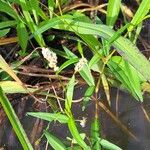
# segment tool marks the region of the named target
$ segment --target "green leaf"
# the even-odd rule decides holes
[[[131,21],[131,24],[128,29],[130,31],[132,31],[134,28],[136,26],[143,21],[144,18],[149,11],[150,9],[150,0],[142,0],[141,4],[140,5],[133,18]]]
[[[4,93],[26,93],[31,92],[31,93],[36,91],[38,89],[34,88],[28,88],[26,89],[21,85],[17,82],[13,81],[0,81],[0,85],[3,90]]]
[[[137,40],[140,34],[143,27],[143,24],[141,22],[139,25],[138,23],[136,30],[134,34],[132,34],[131,39],[135,45],[137,42]]]
[[[108,102],[109,105],[111,105],[110,96],[110,92],[108,83],[107,78],[103,72],[101,75],[101,77],[103,88],[105,92],[106,98]]]
[[[0,38],[3,37],[8,33],[9,33],[10,29],[9,27],[8,29],[4,29],[0,30]]]
[[[98,54],[100,58],[102,56],[100,51],[99,51],[102,46],[101,44],[95,36],[91,34],[92,35],[88,34],[90,35],[86,34],[88,35],[84,34],[82,35],[83,34],[78,34],[87,44],[91,49],[92,52]]]
[[[98,56],[100,55],[96,53],[95,55],[94,53],[94,55],[91,59],[89,63],[89,68],[94,71],[97,72],[101,73],[101,68],[103,67],[103,63],[101,59],[103,57]]]
[[[70,59],[65,62],[60,66],[58,71],[56,73],[58,74],[64,69],[70,65],[75,63],[78,62],[79,59],[77,58],[73,58],[71,59]]]
[[[89,63],[89,68],[91,69],[93,65],[97,64],[98,62],[101,58],[97,53],[95,54],[94,55],[91,59]]]
[[[63,48],[66,53],[68,57],[68,59],[71,59],[78,58],[75,54],[70,51],[67,47],[63,46]]]
[[[30,6],[29,4],[31,11],[32,9],[32,11],[36,24],[38,24],[38,19],[39,5],[39,1],[37,0],[29,0]]]
[[[85,64],[81,70],[79,72],[83,79],[86,81],[89,86],[94,86],[95,85],[94,80],[94,79],[89,68],[87,64]]]
[[[97,118],[95,118],[91,125],[91,138],[92,146],[92,150],[101,150],[101,147],[99,141],[100,136],[101,138],[100,131],[100,126],[99,119]]]
[[[114,144],[104,139],[102,139],[101,138],[100,143],[102,146],[104,148],[108,150],[123,150],[121,148]]]
[[[28,150],[33,150],[32,146],[29,141],[27,136],[18,118],[12,106],[11,105],[11,104],[3,92],[1,86],[0,87],[0,102],[10,122],[20,142],[23,148],[23,149]]]
[[[53,13],[55,5],[55,4],[54,0],[48,0],[48,5],[50,17],[51,19],[53,17]]]
[[[113,36],[109,39],[108,43],[109,47],[114,41],[120,37],[125,30],[129,27],[130,23],[127,24],[119,29],[119,30],[116,31]]]
[[[84,133],[80,133],[81,138],[84,140],[86,136],[86,134]],[[73,144],[78,144],[76,140],[73,138],[74,139],[70,139]],[[81,148],[81,147],[80,146],[80,148]]]
[[[67,150],[81,150],[81,147],[79,146],[75,146],[71,147],[68,147]]]
[[[107,26],[103,25],[99,25],[88,23],[81,22],[79,21],[75,21],[71,19],[66,19],[67,18],[67,16],[63,16],[61,17],[52,19],[49,21],[48,21],[46,25],[43,25],[33,34],[42,33],[48,29],[53,27],[54,28],[62,30],[66,30],[74,32],[82,38],[84,39],[84,34],[87,35],[98,35],[107,40],[108,40],[113,36],[115,32]],[[143,54],[140,53],[140,52],[134,44],[126,38],[121,36],[115,40],[112,44],[116,49],[120,55],[122,55],[125,60],[126,60],[138,71],[148,80],[150,80],[150,63]],[[69,17],[71,18],[71,16],[68,17],[69,18]]]
[[[73,118],[70,118],[68,122],[68,126],[71,133],[73,137],[81,147],[85,150],[91,150],[83,140],[78,131]]]
[[[62,140],[60,140],[56,137],[48,132],[49,131],[44,131],[44,133],[49,143],[54,149],[55,150],[66,150],[66,146],[60,141]]]
[[[4,1],[0,0],[0,12],[2,12],[6,13],[12,17],[16,20],[18,21],[19,19],[19,17],[16,11],[14,11],[14,10],[9,3]]]
[[[38,29],[38,28],[36,24],[35,25],[34,21],[31,16],[30,12],[28,11],[28,7],[26,3],[26,0],[19,0],[23,13],[23,14],[25,18],[26,23],[29,28],[32,34],[33,33]],[[41,34],[37,34],[36,36],[35,34],[35,38],[38,43],[41,47],[45,47],[45,43]]]
[[[82,57],[83,57],[83,50],[80,42],[78,42],[78,46],[77,47],[79,52]]]
[[[89,102],[91,98],[89,98],[93,95],[95,88],[95,86],[89,86],[86,90],[84,96],[83,102],[82,111],[84,111],[89,103]]]
[[[88,87],[84,95],[84,97],[91,97],[95,89],[95,86],[91,86],[89,87]]]
[[[16,21],[12,20],[13,21],[9,20],[11,21],[6,21],[0,22],[0,29],[5,28],[16,25],[18,23]]]
[[[121,0],[109,0],[107,7],[106,23],[107,25],[113,27],[118,17],[118,15],[120,10]]]
[[[57,54],[57,55],[67,59],[69,59],[65,52],[63,52],[63,51],[52,48],[49,49],[53,49],[51,50]]]
[[[66,95],[65,108],[66,110],[70,111],[72,103],[73,95],[74,88],[75,84],[75,76],[73,75],[68,84],[67,89]]]
[[[111,69],[114,74],[123,84],[131,93],[137,100],[143,101],[142,93],[141,90],[140,79],[138,75],[138,73],[130,64],[126,62],[119,56],[113,56],[108,63],[109,68]]]
[[[61,123],[68,123],[69,118],[65,115],[63,114],[57,113],[53,113],[39,112],[28,112],[27,115],[28,115],[42,119],[50,122],[53,121],[59,121]]]
[[[23,22],[20,22],[17,26],[17,31],[19,42],[20,45],[24,53],[25,53],[28,41],[28,33],[26,29],[26,27]]]
[[[0,68],[1,68],[5,71],[17,82],[18,82],[18,84],[22,85],[22,82],[21,81],[17,76],[12,69],[6,62],[0,54]]]

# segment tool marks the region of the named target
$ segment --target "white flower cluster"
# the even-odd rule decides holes
[[[54,69],[54,71],[56,71],[60,68],[57,66],[57,57],[56,53],[55,53],[48,48],[44,48],[43,46],[42,50],[42,54],[43,56],[48,62],[49,67]]]
[[[74,70],[76,71],[74,72],[79,72],[87,62],[87,59],[83,57],[79,60],[79,61],[75,66]]]
[[[83,127],[85,127],[87,120],[87,118],[86,117],[82,117],[82,120],[80,120],[80,125]]]

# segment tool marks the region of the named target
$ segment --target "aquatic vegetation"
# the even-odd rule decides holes
[[[99,150],[103,149],[120,150],[121,148],[105,139],[101,134],[101,124],[99,117],[100,97],[97,96],[100,88],[103,88],[106,96],[106,103],[111,106],[110,91],[110,87],[118,87],[127,90],[138,102],[143,102],[143,92],[147,89],[142,85],[149,87],[150,77],[150,62],[137,47],[137,39],[142,28],[142,24],[145,19],[149,18],[150,0],[142,0],[132,17],[127,14],[123,11],[125,4],[120,0],[109,0],[107,3],[92,7],[85,3],[70,5],[69,0],[49,0],[43,3],[38,0],[0,0],[0,28],[0,45],[8,45],[7,37],[12,29],[17,36],[8,40],[12,43],[18,42],[20,51],[16,51],[16,56],[9,65],[0,54],[0,72],[1,76],[0,87],[0,101],[5,112],[6,113],[19,140],[25,150],[33,148],[29,141],[11,104],[5,94],[10,93],[19,93],[28,94],[40,103],[46,103],[51,107],[52,103],[47,100],[53,97],[57,103],[56,111],[44,112],[28,112],[27,115],[39,118],[51,122],[57,121],[67,126],[72,136],[69,142],[62,141],[57,137],[49,132],[49,128],[45,129],[41,138],[45,137],[53,149],[58,150],[80,149],[89,150]],[[32,61],[35,58],[41,58],[43,63],[42,69],[50,74],[40,75],[49,79],[44,81],[49,83],[50,87],[45,89],[40,87],[40,81],[38,86],[34,86],[24,83],[19,79],[20,69],[24,67],[24,63]],[[95,114],[91,126],[90,136],[87,138],[85,133],[80,132],[77,125],[79,122],[83,129],[87,121],[86,116],[81,120],[76,119],[72,110],[74,103],[83,101],[82,110],[86,109],[87,103],[94,102],[95,106]],[[86,84],[86,89],[83,97],[78,100],[74,100],[74,92],[77,85]],[[121,15],[122,23],[116,29],[117,21]],[[58,95],[54,84],[59,83],[58,89],[62,93]],[[83,11],[90,10],[90,15]],[[84,9],[77,8],[83,5]],[[69,5],[72,9],[68,9]],[[100,11],[101,15],[97,12]]]

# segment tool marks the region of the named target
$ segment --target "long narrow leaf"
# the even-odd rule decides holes
[[[136,26],[141,22],[142,22],[142,21],[148,12],[149,12],[150,8],[150,0],[142,0],[142,1],[138,9],[131,22],[131,24],[128,29],[130,31],[131,31],[135,28],[133,27]]]
[[[17,31],[19,42],[20,45],[23,50],[24,54],[25,53],[27,45],[28,39],[28,33],[26,29],[26,27],[23,22],[20,22],[17,26]]]
[[[54,149],[55,150],[66,150],[66,146],[63,144],[61,140],[60,140],[56,137],[51,134],[47,131],[44,131],[44,133],[49,143]]]
[[[13,20],[11,21],[4,21],[0,23],[0,29],[12,26],[16,25],[17,23],[17,22]]]
[[[39,118],[45,120],[49,121],[49,122],[53,121],[57,121],[56,120],[60,122],[61,123],[68,123],[69,118],[65,115],[58,113],[53,113],[39,112],[28,112],[27,115],[28,115]]]
[[[73,137],[81,147],[85,150],[92,150],[88,147],[90,146],[86,146],[88,145],[84,142],[77,129],[74,121],[73,118],[70,118],[68,122],[68,126],[71,133]]]
[[[58,18],[52,19],[45,25],[41,26],[42,27],[38,29],[35,34],[44,32],[45,31],[48,29],[53,27],[54,28],[72,31],[83,36],[83,34],[98,35],[102,37],[107,40],[108,40],[113,36],[115,32],[108,27],[104,25],[98,25],[87,23],[76,21],[69,19],[65,19],[64,15],[63,18],[63,19]],[[143,54],[141,54],[137,47],[131,42],[126,38],[122,37],[117,38],[112,44],[117,50],[124,58],[126,60],[135,68],[148,80],[150,80],[150,63]]]
[[[91,138],[92,146],[92,150],[101,150],[101,145],[100,147],[99,139],[101,135],[100,134],[100,124],[98,118],[95,118],[91,125]]]
[[[35,24],[32,18],[30,13],[29,12],[27,7],[26,2],[25,0],[19,0],[20,2],[21,8],[22,6],[23,13],[25,17],[27,24],[31,32],[34,33],[38,28]],[[43,47],[45,46],[45,43],[41,34],[39,34],[35,36],[35,38],[40,46]]]
[[[121,0],[109,0],[107,8],[106,23],[107,25],[113,27],[117,19],[120,9],[121,4]]]
[[[3,92],[1,86],[0,88],[0,102],[4,110],[7,115],[7,116],[9,119],[10,123],[11,123],[14,130],[21,144],[24,149],[25,150],[33,150],[32,146],[29,141],[27,136],[22,126],[21,125],[21,124],[12,106],[11,105],[11,104]]]
[[[95,86],[94,79],[91,73],[91,71],[88,65],[86,63],[84,66],[79,72],[82,77],[86,82],[89,86]]]
[[[63,46],[63,48],[65,52],[68,57],[68,59],[73,59],[78,58],[74,53],[70,51],[67,47]]]
[[[101,78],[103,86],[105,92],[106,98],[109,104],[110,105],[111,105],[110,96],[110,92],[108,82],[106,77],[104,73],[102,73],[101,76]]]
[[[0,54],[0,68],[1,68],[5,71],[16,81],[21,85],[22,85],[22,82],[21,81],[13,71],[11,68],[10,66],[9,68],[9,66]]]
[[[137,100],[139,100],[143,101],[142,93],[141,90],[140,81],[140,77],[138,76],[138,72],[130,65],[126,62],[119,56],[113,56],[110,60],[108,64],[109,68],[111,69],[114,74],[123,84],[131,93]]]
[[[75,63],[78,62],[79,59],[77,58],[72,58],[74,59],[70,59],[62,64],[59,68],[59,71],[58,69],[57,74],[59,73],[64,69],[70,65]]]
[[[100,143],[102,146],[103,147],[108,150],[123,150],[121,148],[114,144],[104,139],[102,139],[101,138]]]
[[[21,85],[17,82],[13,81],[0,81],[0,85],[3,90],[4,93],[26,93],[31,92],[31,93],[36,91],[38,89],[34,88],[28,88],[26,89]]]
[[[16,20],[19,20],[19,18],[16,11],[10,6],[12,5],[8,5],[10,4],[4,1],[0,0],[0,12],[4,12],[11,16],[12,17]]]
[[[0,30],[0,38],[6,35],[10,30],[10,28],[6,29]]]
[[[74,91],[73,93],[74,89],[75,83],[75,77],[74,74],[68,84],[67,88],[66,97],[65,106],[66,110],[70,111],[72,103],[73,95]]]
[[[39,1],[37,0],[30,0],[29,3],[30,3],[30,7],[33,13],[33,14],[36,24],[38,24],[38,14],[37,14],[39,10]]]

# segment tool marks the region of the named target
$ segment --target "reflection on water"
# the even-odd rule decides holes
[[[111,92],[111,107],[110,109],[127,128],[130,131],[136,136],[138,140],[136,140],[131,137],[118,126],[108,114],[102,109],[100,109],[100,119],[102,127],[102,136],[112,142],[116,144],[125,150],[149,150],[150,148],[150,123],[146,118],[143,111],[140,103],[135,100],[125,92],[119,91],[118,93],[116,89],[112,89]],[[11,150],[21,150],[22,148],[21,147],[15,138],[10,125],[6,120],[4,125],[0,127],[0,146],[4,146],[6,149]],[[76,119],[82,119],[82,117],[87,117],[87,122],[85,127],[83,129],[79,124],[78,126],[80,131],[82,132],[86,132],[88,137],[90,133],[90,131],[89,131],[92,118],[94,115],[94,103],[90,102],[84,112],[82,112],[81,107],[78,103],[74,104],[73,108],[72,108]],[[51,133],[52,133],[61,139],[66,139],[67,136],[70,136],[67,126],[56,123],[52,123],[51,125],[50,123],[50,129]],[[31,137],[31,133],[34,122],[35,123],[36,119],[31,117],[24,116],[22,120],[21,120],[26,131],[30,138]],[[150,99],[148,95],[145,95],[143,106],[150,117]],[[82,97],[83,94],[85,89],[78,88],[75,92],[75,99]],[[24,114],[25,116],[25,112],[33,110],[32,109],[31,100],[26,101],[26,106]],[[34,149],[37,149],[44,150],[45,148],[46,143],[45,138],[41,143],[41,148],[38,147]],[[105,94],[100,94],[101,99],[103,99],[104,95]],[[117,96],[117,100],[116,102],[116,98]],[[47,122],[45,122],[46,126]],[[27,102],[30,101],[29,103]]]

